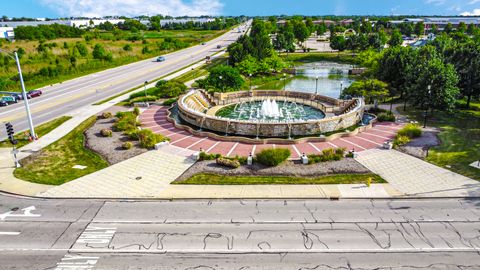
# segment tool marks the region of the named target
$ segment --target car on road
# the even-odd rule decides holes
[[[206,45],[206,43],[204,42],[202,42],[201,45]]]
[[[23,95],[21,93],[18,93],[10,95],[15,98],[17,100],[23,100]],[[27,99],[31,99],[32,98],[30,94],[27,94]]]
[[[1,100],[5,101],[8,105],[15,103],[19,102],[16,100],[18,99],[13,98],[15,97],[9,96],[3,96],[2,95]]]
[[[33,97],[31,98],[41,96],[43,94],[41,90],[31,90],[30,92],[29,90],[27,94],[31,96],[29,97]]]
[[[217,45],[217,49],[220,49],[222,46],[221,45]]]
[[[159,56],[156,61],[159,62],[164,62],[166,60],[165,57],[161,56]]]

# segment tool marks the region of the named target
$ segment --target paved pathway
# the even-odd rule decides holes
[[[212,138],[195,136],[186,131],[177,128],[171,123],[166,120],[167,114],[167,107],[159,106],[153,106],[140,115],[140,120],[144,127],[152,129],[155,133],[159,133],[165,135],[171,139],[171,144],[179,147],[197,151],[201,149],[209,153],[216,153],[231,157],[236,155],[243,156],[247,156],[251,153],[257,153],[266,148],[270,148],[281,147],[290,149],[293,158],[299,158],[303,153],[310,154],[319,154],[323,149],[343,147],[349,150],[354,150],[358,152],[375,148],[380,148],[385,141],[391,140],[395,137],[397,130],[401,128],[401,124],[393,123],[376,123],[373,128],[354,136],[337,139],[329,142],[311,143],[304,143],[284,145],[266,144],[248,144],[237,142],[232,142],[220,141]]]
[[[408,195],[427,197],[453,197],[480,196],[480,182],[474,180],[442,168],[419,159],[395,150],[387,150],[374,149],[359,153],[357,160],[366,167],[386,180],[395,188]]]
[[[157,151],[150,151],[135,157],[116,164],[94,173],[85,176],[51,189],[38,195],[46,197],[86,197],[109,198],[153,198],[158,197],[158,194],[192,165],[195,163],[190,157],[194,152],[168,145]]]

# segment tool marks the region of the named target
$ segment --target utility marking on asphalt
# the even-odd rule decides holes
[[[209,137],[206,137],[204,138],[200,140],[199,140],[191,145],[186,148],[189,149],[194,146],[202,142],[208,138]]]
[[[330,142],[328,142],[326,143],[335,148],[340,148],[338,146]]]
[[[204,152],[208,153],[215,147],[219,144],[220,144],[220,141],[217,142]]]
[[[0,235],[18,235],[21,233],[19,232],[0,232]]]
[[[68,270],[93,269],[97,263],[100,257],[89,257],[74,255],[66,254],[61,260],[61,261],[57,263],[57,267],[53,269],[56,270]]]
[[[170,144],[174,144],[182,141],[189,138],[193,137],[193,135],[188,135],[190,136],[187,136],[178,140],[175,141]],[[181,133],[176,133],[179,134]]]
[[[316,150],[316,151],[321,152],[321,150],[312,143],[310,143],[308,144]]]
[[[230,155],[238,145],[240,143],[236,142],[229,151],[226,156],[227,157],[231,156]]]
[[[369,142],[378,146],[382,146],[383,145],[376,142],[372,141],[368,139],[362,138],[363,137],[356,136],[356,138]]]
[[[111,240],[116,232],[116,228],[112,227],[98,227],[89,225],[76,241],[76,243],[81,244],[106,244],[110,243]]]
[[[0,215],[0,220],[4,220],[8,217],[39,217],[42,215],[38,214],[33,214],[32,211],[36,210],[36,208],[35,206],[32,206],[28,207],[21,209],[23,212],[23,214],[12,214],[16,211],[10,211]]]
[[[302,155],[298,149],[295,145],[292,145],[292,147],[296,152],[298,155],[299,156],[301,156]]]
[[[374,134],[366,132],[363,132],[363,134],[365,134],[377,137],[388,140],[390,140],[390,138]]]
[[[367,149],[359,145],[352,142],[346,140],[342,138],[339,138],[339,140],[340,140],[347,143],[360,148],[364,150],[365,150]]]

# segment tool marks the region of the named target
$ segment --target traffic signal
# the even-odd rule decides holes
[[[8,138],[11,143],[15,145],[19,142],[16,140],[15,140],[14,136],[14,132],[13,125],[9,122],[5,124],[6,129]]]

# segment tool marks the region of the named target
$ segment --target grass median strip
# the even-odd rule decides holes
[[[17,178],[35,183],[55,185],[59,185],[64,183],[107,167],[108,163],[100,156],[94,152],[89,150],[84,147],[84,134],[85,130],[92,126],[96,120],[96,116],[92,116],[62,138],[43,149],[39,152],[31,155],[21,161],[22,167],[15,170],[14,174]],[[87,166],[83,169],[73,169],[75,165]]]
[[[286,176],[228,176],[212,174],[197,174],[186,180],[173,182],[172,184],[187,185],[282,185],[286,184],[299,185],[318,185],[341,184],[365,184],[368,178],[371,178],[371,183],[388,183],[379,176],[374,174],[347,174],[329,175],[313,178],[309,178]]]
[[[39,138],[47,134],[65,122],[71,119],[73,117],[69,116],[64,116],[60,117],[35,127],[35,132]],[[14,137],[18,140],[18,144],[15,146],[18,148],[22,147],[30,143],[29,139],[28,141],[28,136],[25,135],[24,132],[16,133]],[[0,147],[3,148],[9,147],[13,147],[13,145],[7,140],[5,140],[0,142]]]

